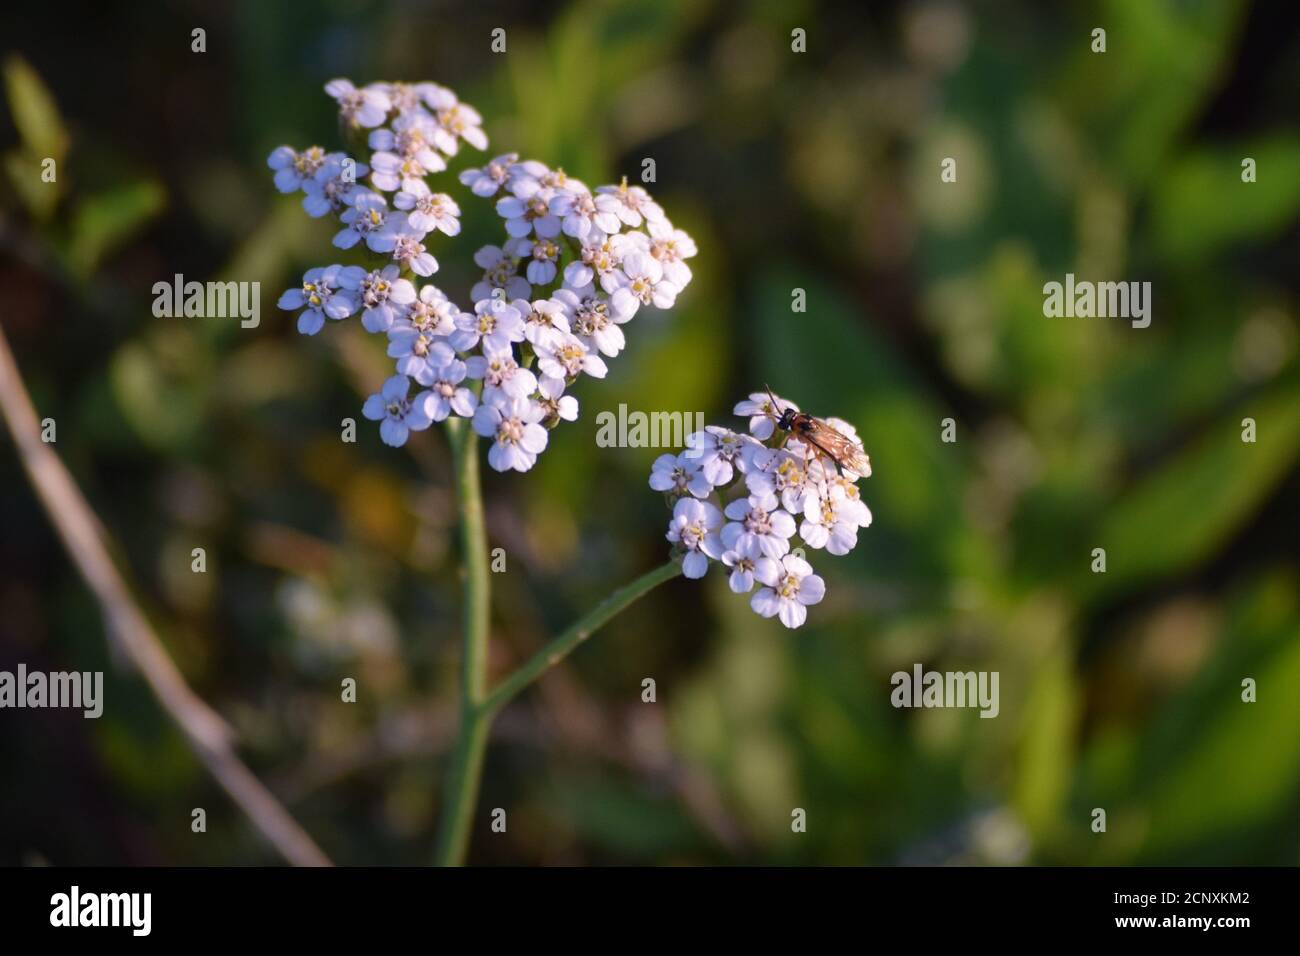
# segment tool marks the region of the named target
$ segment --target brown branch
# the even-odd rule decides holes
[[[268,842],[291,864],[302,866],[330,866],[329,859],[273,795],[235,754],[232,730],[221,717],[190,689],[136,603],[109,555],[105,532],[61,460],[40,436],[40,425],[4,333],[0,328],[0,408],[12,434],[18,454],[36,492],[71,557],[101,605],[110,639],[122,650],[150,686],[165,711],[177,723],[196,755]]]

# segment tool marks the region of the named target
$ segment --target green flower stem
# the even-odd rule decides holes
[[[486,690],[490,596],[488,548],[480,484],[477,437],[466,420],[453,417],[446,424],[453,455],[460,518],[464,580],[464,643],[461,678],[460,727],[445,783],[445,799],[435,858],[439,865],[462,865],[466,854],[491,721],[490,713],[482,706]]]
[[[460,723],[446,778],[444,805],[434,861],[439,865],[463,865],[466,855],[492,721],[502,707],[591,636],[599,628],[650,590],[681,573],[681,562],[673,560],[649,572],[610,595],[585,616],[545,646],[488,693],[486,689],[488,647],[489,587],[489,562],[479,475],[477,438],[466,421],[452,417],[447,423],[454,461],[460,516],[465,585],[465,628],[461,683]]]

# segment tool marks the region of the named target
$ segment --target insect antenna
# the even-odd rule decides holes
[[[784,412],[775,396],[772,392],[769,385],[765,384],[765,390],[769,398],[775,414],[770,416],[779,421]]]

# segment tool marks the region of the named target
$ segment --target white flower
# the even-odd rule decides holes
[[[268,166],[275,171],[274,182],[277,189],[282,193],[291,193],[303,188],[304,184],[315,176],[327,159],[324,149],[318,146],[312,146],[300,153],[287,146],[281,146],[272,151],[268,158]]]
[[[535,160],[525,160],[512,163],[506,189],[517,198],[527,200],[546,190],[544,183],[551,171],[545,164]],[[548,191],[542,198],[552,194]]]
[[[425,411],[426,393],[420,393],[414,401],[406,399],[411,381],[405,376],[398,374],[386,380],[379,393],[369,396],[363,407],[363,413],[367,419],[381,422],[380,433],[384,443],[394,447],[401,447],[406,441],[410,431],[427,429],[431,422]]]
[[[750,433],[762,442],[768,439],[774,433],[776,420],[780,417],[782,410],[787,409],[799,410],[798,406],[778,396],[774,396],[781,407],[774,406],[767,392],[755,392],[750,394],[747,400],[737,403],[732,411],[735,415],[750,416],[748,425]]]
[[[682,547],[686,552],[683,562],[683,574],[689,578],[702,578],[707,570],[709,558],[719,559],[724,549],[715,531],[722,522],[722,513],[712,504],[693,498],[681,498],[676,503],[666,536],[669,541]]]
[[[846,498],[857,501],[861,501],[861,492],[855,483],[858,477],[855,473],[849,472],[844,475],[832,473],[824,483],[826,491],[833,496]],[[871,516],[868,511],[868,522]]]
[[[427,277],[438,270],[438,263],[434,256],[429,253],[421,240],[422,234],[415,234],[404,230],[397,233],[393,240],[392,257],[395,262],[418,276]]]
[[[431,89],[438,89],[435,84],[429,83],[412,84],[397,82],[392,83],[376,82],[367,85],[366,89],[372,89],[387,96],[393,109],[395,109],[401,114],[394,124],[412,116],[423,115],[422,103]],[[455,102],[454,94],[450,102]]]
[[[310,216],[316,218],[348,208],[362,189],[356,181],[367,174],[369,167],[365,164],[356,162],[341,152],[328,156],[313,178],[305,181],[302,187],[304,194],[303,207]]]
[[[477,396],[468,388],[460,385],[467,375],[467,365],[454,357],[449,363],[435,373],[424,373],[416,377],[417,381],[428,388],[424,411],[433,422],[441,422],[454,412],[459,417],[467,418],[474,415],[478,402]]]
[[[824,598],[825,586],[823,579],[814,573],[809,563],[793,554],[786,554],[779,563],[754,568],[755,577],[766,586],[756,592],[751,600],[751,608],[763,617],[778,616],[786,628],[797,628],[806,621],[806,606],[819,603]]]
[[[726,505],[725,514],[729,521],[722,531],[721,538],[726,549],[747,553],[756,550],[769,558],[779,558],[790,550],[789,540],[796,532],[795,520],[786,512],[777,508],[776,498],[751,495],[746,499],[738,499]]]
[[[630,254],[636,252],[650,254],[650,238],[645,232],[638,230],[632,230],[613,235],[608,238],[608,243],[620,261]]]
[[[354,313],[358,307],[358,299],[352,291],[340,290],[339,278],[342,268],[339,264],[327,267],[310,269],[304,275],[301,287],[284,291],[277,304],[279,308],[289,310],[304,308],[298,318],[297,328],[300,333],[313,336],[323,327],[326,318],[340,320]]]
[[[481,129],[482,119],[476,110],[464,103],[457,103],[446,108],[438,110],[436,115],[440,129],[451,135],[450,149],[440,140],[440,148],[449,155],[454,155],[457,150],[455,137],[462,139],[478,150],[485,150],[488,145],[488,139]]]
[[[687,449],[682,453],[684,458],[697,461],[699,467],[714,487],[721,487],[730,484],[736,472],[744,473],[754,453],[763,446],[750,436],[739,434],[722,426],[706,426],[705,432],[697,432],[687,437]]]
[[[648,229],[652,238],[649,249],[650,254],[659,262],[663,269],[664,276],[680,290],[691,281],[692,271],[683,260],[695,256],[697,251],[694,240],[682,230],[674,228],[666,219],[658,223],[652,223]]]
[[[547,169],[538,180],[540,184],[547,192],[548,197],[561,192],[572,191],[578,192],[587,191],[587,187],[580,181],[569,177],[561,167],[553,170]]]
[[[564,268],[564,286],[575,289],[583,288],[597,281],[608,291],[617,289],[626,279],[619,271],[621,260],[610,238],[598,233],[592,233],[581,245],[579,258],[572,261]]]
[[[553,293],[552,299],[563,307],[568,318],[571,332],[585,344],[607,356],[614,357],[625,347],[626,339],[618,323],[625,320],[614,314],[610,303],[591,290],[577,290],[562,288]]]
[[[397,323],[388,329],[390,341],[387,353],[390,357],[397,359],[396,371],[421,381],[422,377],[430,378],[439,372],[455,359],[455,352],[445,338]]]
[[[394,198],[394,208],[408,211],[408,222],[424,234],[437,230],[449,236],[454,236],[460,233],[460,210],[458,204],[446,193],[432,193],[425,182],[417,180],[405,185]]]
[[[400,277],[397,265],[387,265],[383,269],[367,272],[359,266],[349,266],[339,273],[339,283],[344,288],[357,292],[363,309],[362,324],[366,330],[373,333],[386,332],[400,316],[401,307],[408,306],[416,300],[416,290],[410,281]]]
[[[805,518],[800,527],[800,536],[809,547],[818,549],[825,548],[831,555],[846,555],[856,546],[858,530],[871,524],[871,514],[866,505],[857,497],[849,498],[841,492],[837,494],[832,492],[824,495],[807,495],[804,513]]]
[[[807,606],[823,600],[825,583],[802,557],[802,545],[837,555],[847,554],[856,544],[859,530],[870,525],[872,516],[860,496],[856,475],[838,473],[834,465],[811,457],[811,447],[790,435],[783,435],[781,447],[769,447],[759,438],[712,425],[686,436],[687,447],[680,455],[663,454],[654,462],[649,481],[651,488],[664,492],[676,503],[670,541],[681,501],[709,507],[716,489],[730,487],[741,476],[746,495],[729,501],[722,512],[725,522],[715,536],[723,552],[698,559],[690,576],[701,576],[707,568],[707,557],[718,557],[730,571],[728,583],[733,593],[751,593],[756,582],[765,585],[751,597],[751,608],[764,617],[778,616],[788,629],[805,623]],[[774,437],[773,418],[794,404],[756,392],[735,406],[736,413],[750,416],[750,428],[768,438]],[[856,431],[838,419],[827,419],[847,437],[856,438]]]
[[[673,283],[664,278],[662,266],[652,255],[637,251],[627,255],[622,261],[623,283],[611,296],[611,303],[616,313],[625,318],[631,318],[641,305],[653,305],[658,308],[667,309],[674,304],[678,290]]]
[[[774,496],[779,498],[783,507],[791,513],[802,513],[804,498],[810,489],[807,471],[803,467],[804,459],[788,451],[763,447],[754,453],[745,475],[746,486],[751,494],[763,498]]]
[[[524,340],[523,318],[515,308],[494,298],[488,298],[475,303],[475,314],[463,313],[456,318],[456,330],[451,337],[452,344],[458,351],[465,352],[481,344],[484,352],[498,352],[509,351],[513,343]]]
[[[419,292],[418,298],[411,302],[402,316],[395,320],[389,331],[401,328],[413,329],[436,336],[448,336],[455,331],[455,320],[461,311],[434,285],[425,285]]]
[[[527,300],[519,299],[511,304],[524,318],[524,334],[526,339],[535,346],[554,346],[560,344],[565,336],[571,332],[567,316],[561,304],[550,299],[536,299],[530,304]]]
[[[729,579],[729,586],[733,593],[748,593],[752,591],[756,577],[761,576],[773,580],[777,575],[780,566],[771,558],[764,556],[755,546],[744,551],[734,549],[725,551],[721,557],[723,564],[732,569]]]
[[[537,456],[546,448],[549,434],[539,422],[544,414],[541,406],[524,399],[507,399],[499,395],[495,401],[481,403],[473,415],[473,427],[478,434],[494,439],[488,454],[489,465],[499,472],[510,470],[527,471],[535,464]]]
[[[427,175],[445,170],[446,162],[431,146],[429,140],[434,127],[427,115],[402,116],[394,122],[393,129],[376,129],[369,136],[369,146],[376,151],[371,157],[375,171],[371,181],[379,190],[392,191],[409,183],[423,180]]]
[[[561,219],[561,227],[564,234],[582,240],[595,232],[617,233],[622,224],[614,210],[618,202],[609,197],[600,197],[609,200],[604,210],[589,190],[575,190],[571,188],[552,196],[549,203],[550,211]]]
[[[551,239],[538,239],[533,241],[522,241],[511,250],[521,257],[529,260],[525,274],[528,281],[534,285],[549,285],[554,279],[557,272],[557,264],[560,254],[560,247]]]
[[[622,222],[633,228],[639,227],[644,219],[651,223],[665,219],[662,208],[652,200],[644,189],[638,186],[629,187],[625,177],[619,186],[609,185],[598,187],[597,194],[613,198],[612,210]]]
[[[514,358],[512,350],[508,348],[498,351],[487,349],[485,343],[485,354],[470,357],[466,363],[471,378],[484,380],[482,397],[484,401],[493,401],[501,394],[510,399],[523,399],[528,397],[537,389],[538,383],[534,373],[518,365]]]
[[[424,105],[435,112],[452,108],[458,103],[456,95],[449,89],[438,84],[430,82],[417,83],[417,90]]]
[[[427,237],[437,232],[456,237],[462,230],[460,206],[446,193],[432,191],[425,178],[444,169],[463,143],[482,150],[489,144],[478,111],[435,83],[373,82],[360,88],[340,77],[324,87],[337,103],[345,135],[368,144],[367,164],[314,146],[302,152],[282,145],[267,158],[280,192],[303,191],[302,206],[312,218],[336,214],[341,225],[331,240],[337,248],[363,248],[391,259],[383,268],[335,265],[311,270],[279,299],[282,308],[299,310],[297,326],[306,335],[359,310],[366,331],[387,333],[387,351],[397,371],[365,405],[366,415],[380,422],[384,442],[400,446],[413,431],[453,415],[471,418],[476,432],[494,438],[488,459],[496,470],[529,470],[547,444],[548,429],[579,417],[578,399],[565,392],[580,375],[606,376],[606,360],[627,347],[621,325],[646,303],[667,308],[691,276],[683,261],[697,251],[689,236],[673,227],[644,189],[623,183],[594,191],[562,170],[508,152],[458,176],[474,195],[491,199],[505,227],[505,241],[480,248],[472,257],[483,273],[471,290],[474,311],[464,312],[435,287],[402,276],[428,276],[440,269]],[[698,462],[677,459],[668,475],[657,466],[651,483],[696,500],[711,496],[717,483],[747,469],[749,452],[737,434],[701,435]],[[690,574],[700,573],[721,553],[720,508],[708,503],[709,532],[697,542],[690,525],[678,539]],[[570,247],[578,257],[558,275]],[[428,389],[408,399],[412,381]]]
[[[396,232],[392,222],[393,216],[382,196],[368,190],[358,190],[352,197],[351,204],[343,213],[340,218],[345,228],[335,235],[333,243],[337,248],[350,249],[363,239],[373,252],[391,252],[395,244]]]
[[[568,380],[575,378],[584,373],[595,378],[604,378],[607,373],[607,367],[604,361],[573,334],[563,334],[558,340],[546,345],[535,344],[539,371],[548,376]]]
[[[424,177],[445,169],[445,162],[437,154],[427,151],[436,160],[432,166],[427,166],[414,156],[401,156],[391,152],[381,151],[373,154],[371,158],[371,182],[377,189],[387,192],[408,188],[414,184],[423,182]]]
[[[565,387],[564,380],[543,375],[538,382],[538,391],[540,396],[537,400],[544,413],[543,423],[548,426],[556,425],[560,420],[576,421],[579,411],[579,404],[575,397],[563,394]]]
[[[706,498],[714,489],[699,467],[698,461],[691,460],[685,455],[677,455],[666,453],[658,457],[653,464],[649,482],[651,489],[675,495],[690,494],[698,498]]]
[[[462,171],[459,175],[460,182],[470,187],[472,194],[486,199],[496,194],[507,181],[512,167],[518,159],[518,154],[510,153],[495,158],[480,169],[469,169]]]
[[[531,293],[531,286],[525,278],[517,275],[518,261],[505,253],[500,247],[490,245],[480,248],[474,255],[474,262],[485,270],[482,280],[471,289],[471,298],[476,301],[491,298],[494,289],[502,289],[506,299],[527,298]]]
[[[325,91],[338,102],[341,118],[364,127],[375,127],[384,123],[391,104],[387,95],[379,90],[369,87],[359,90],[347,79],[335,79],[325,85]]]
[[[513,196],[507,196],[497,200],[496,209],[499,215],[506,220],[505,227],[508,234],[513,237],[520,238],[534,233],[540,238],[554,238],[561,233],[561,221],[557,216],[551,213],[546,199],[536,193],[532,198],[526,200]]]

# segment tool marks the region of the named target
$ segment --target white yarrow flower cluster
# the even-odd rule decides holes
[[[857,474],[842,471],[798,438],[774,428],[781,409],[798,407],[778,397],[779,410],[766,393],[755,393],[735,406],[734,413],[749,418],[747,433],[712,425],[687,437],[687,448],[679,454],[663,454],[653,463],[649,486],[664,493],[673,510],[666,536],[682,559],[685,577],[702,578],[713,560],[729,569],[729,586],[734,593],[751,593],[751,608],[762,617],[777,617],[788,629],[805,623],[808,606],[821,602],[826,586],[805,557],[808,548],[842,556],[855,548],[859,530],[871,524],[871,513],[860,497]],[[855,442],[858,435],[849,423],[833,418],[826,421]]]
[[[469,292],[473,307],[463,310],[426,279],[439,270],[431,243],[460,233],[461,205],[428,182],[465,143],[480,151],[488,148],[478,112],[435,83],[373,83],[361,88],[339,78],[324,88],[338,102],[343,129],[369,147],[368,163],[314,146],[300,152],[282,145],[268,157],[277,190],[304,193],[303,206],[312,217],[337,216],[336,248],[368,252],[369,265],[315,267],[279,299],[280,308],[298,311],[298,331],[314,336],[327,322],[359,314],[366,331],[387,336],[396,372],[364,405],[365,417],[379,422],[382,441],[400,447],[411,433],[452,416],[470,419],[476,432],[493,441],[487,458],[494,469],[528,471],[547,444],[549,427],[578,418],[578,403],[567,391],[581,375],[605,377],[607,363],[627,345],[622,327],[643,308],[669,309],[692,276],[686,261],[697,253],[692,237],[674,227],[644,188],[623,183],[594,189],[538,162],[507,153],[458,177],[475,197],[493,199],[506,236],[499,245],[482,246],[472,257],[484,274]]]

